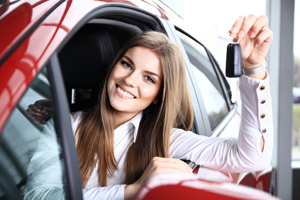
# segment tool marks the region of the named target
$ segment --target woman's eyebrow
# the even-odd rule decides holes
[[[145,72],[151,74],[151,75],[156,76],[160,79],[161,79],[159,75],[151,71],[145,70]]]
[[[128,56],[124,55],[123,57],[124,57],[134,66],[135,65],[133,61],[132,62],[132,58],[131,60]]]

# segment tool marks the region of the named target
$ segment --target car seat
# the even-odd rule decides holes
[[[64,47],[59,54],[59,58],[62,72],[66,89],[71,112],[86,109],[94,106],[97,102],[99,92],[101,83],[104,81],[107,67],[110,65],[120,48],[118,41],[109,29],[105,29],[100,26],[88,24],[78,31]]]
[[[71,112],[73,112],[90,108],[96,105],[101,87],[101,85],[104,81],[107,69],[120,49],[120,47],[132,37],[143,32],[139,27],[125,22],[109,19],[93,19],[80,29],[61,50],[58,55],[66,89]]]

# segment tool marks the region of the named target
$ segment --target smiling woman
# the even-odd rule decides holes
[[[112,177],[115,172],[126,167],[126,174],[125,183],[132,183],[138,180],[154,156],[167,157],[168,155],[170,142],[170,134],[173,127],[183,128],[188,131],[192,125],[193,115],[191,101],[189,97],[182,53],[176,43],[172,43],[164,34],[156,32],[146,32],[134,38],[125,45],[120,51],[108,72],[101,96],[101,100],[96,107],[84,113],[80,113],[82,119],[76,129],[78,155],[82,173],[83,185],[90,185],[88,180],[91,175],[94,164],[94,155],[97,154],[99,158],[99,162],[102,163],[99,167],[99,181],[103,187],[112,181],[120,184],[118,176]],[[129,129],[125,135],[127,137],[120,146],[120,156],[113,156],[116,149],[113,133],[116,128],[131,120],[140,120],[138,128],[136,125],[134,133]],[[90,152],[89,146],[95,146],[100,147],[94,152]],[[126,158],[124,158],[126,150],[129,144],[134,139],[134,143],[129,147]],[[173,100],[178,98],[178,102]],[[107,179],[107,170],[109,173]],[[178,77],[182,74],[182,78]]]
[[[137,47],[139,46],[130,48],[118,62],[113,69],[109,78],[107,87],[110,104],[116,111],[115,113],[117,126],[118,126],[129,120],[146,108],[152,103],[158,104],[158,97],[162,84],[162,69],[159,58],[155,52],[145,47]]]
[[[240,79],[241,97],[243,102],[241,126],[238,139],[232,138],[220,138],[197,135],[189,131],[193,122],[193,111],[186,76],[184,59],[180,47],[169,39],[165,34],[152,31],[146,31],[134,37],[122,47],[107,71],[102,90],[99,94],[99,101],[94,107],[71,114],[75,134],[84,198],[119,199],[132,199],[147,180],[159,173],[166,172],[192,173],[190,167],[179,159],[190,160],[199,165],[218,170],[235,173],[262,170],[270,165],[272,146],[272,120],[270,92],[268,80],[268,74],[264,69],[254,74],[243,75]],[[265,16],[257,19],[254,15],[247,18],[241,17],[237,19],[232,28],[231,36],[236,37],[240,34],[243,60],[247,68],[256,68],[264,62],[264,56],[268,51],[272,38],[272,33],[267,27],[262,30],[262,26],[267,26],[267,20]],[[252,35],[242,34],[251,30]],[[260,103],[262,99],[266,99],[265,103]]]

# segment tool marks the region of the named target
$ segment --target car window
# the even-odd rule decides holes
[[[43,68],[37,77],[33,81],[13,111],[0,136],[0,199],[41,199],[43,195],[43,199],[65,199],[66,192],[64,179],[65,175],[63,158],[61,152],[60,141],[56,133],[55,126],[55,120],[51,117],[45,125],[36,124],[33,119],[27,115],[26,110],[28,106],[38,100],[45,99],[52,99],[51,90],[47,77],[47,73],[46,68]]]
[[[197,85],[199,86],[204,103],[209,119],[210,125],[213,131],[226,115],[228,113],[228,109],[221,85],[217,76],[214,68],[208,57],[207,53],[203,47],[199,44],[193,40],[182,33],[178,32],[180,36],[181,40],[189,59],[191,63],[192,68],[197,81]]]

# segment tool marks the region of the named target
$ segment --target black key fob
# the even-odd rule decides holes
[[[229,77],[240,77],[242,74],[241,54],[241,49],[239,44],[237,43],[229,43],[227,47],[226,67],[226,76]]]

